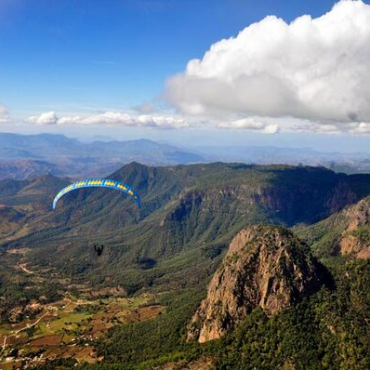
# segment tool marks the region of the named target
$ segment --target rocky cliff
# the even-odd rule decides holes
[[[201,343],[221,337],[234,327],[251,311],[258,306],[262,308],[267,315],[272,315],[293,304],[317,289],[320,283],[318,263],[311,256],[307,246],[286,229],[278,227],[266,226],[252,226],[241,231],[233,240],[220,268],[216,272],[209,285],[207,297],[203,301],[188,326],[188,340],[196,339]]]
[[[357,204],[343,211],[343,213],[347,220],[348,225],[346,229],[342,234],[338,244],[338,248],[341,254],[346,255],[351,254],[360,259],[366,259],[370,257],[370,197],[362,200]]]
[[[335,214],[320,222],[306,227],[296,229],[296,233],[305,240],[311,246],[314,253],[319,259],[335,258],[339,256],[346,256],[347,258],[366,259],[370,258],[370,196],[361,200],[356,205],[348,206],[343,210]]]

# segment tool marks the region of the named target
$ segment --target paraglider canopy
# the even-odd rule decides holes
[[[56,207],[56,205],[60,198],[71,191],[83,188],[98,187],[108,188],[117,190],[122,192],[130,196],[133,201],[140,207],[141,207],[139,195],[130,186],[119,181],[108,179],[86,179],[71,184],[63,189],[58,193],[54,199],[53,204],[53,211]]]

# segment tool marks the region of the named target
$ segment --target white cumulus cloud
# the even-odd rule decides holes
[[[245,119],[234,120],[236,121],[223,122],[217,125],[218,128],[225,129],[251,130],[258,131],[268,134],[276,134],[279,130],[279,126],[276,124],[267,124],[259,120],[252,118],[243,118]]]
[[[51,111],[53,112],[49,112],[43,113],[37,116],[32,116],[27,119],[27,121],[36,125],[42,125],[40,126],[50,125],[54,125],[58,123],[58,118],[55,112]]]
[[[119,126],[131,126],[146,127],[156,129],[176,129],[188,127],[189,125],[187,121],[181,117],[165,115],[137,115],[126,112],[121,112],[107,111],[109,112],[89,115],[67,115],[58,117],[55,112],[49,112],[43,113],[37,116],[32,116],[27,119],[28,122],[38,125],[96,125]]]
[[[238,119],[234,125],[250,125],[253,130],[253,124],[242,121],[242,117],[289,117],[315,122],[312,128],[324,132],[333,132],[342,131],[355,133],[368,131],[370,117],[370,6],[359,0],[354,1],[342,0],[334,6],[330,12],[318,18],[314,19],[307,15],[298,18],[289,24],[273,15],[245,28],[236,37],[219,41],[211,46],[202,59],[191,60],[184,72],[169,79],[166,89],[166,97],[181,113],[227,119]],[[262,130],[273,131],[278,129],[262,127]]]

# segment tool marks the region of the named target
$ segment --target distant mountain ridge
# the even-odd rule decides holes
[[[58,176],[68,176],[73,178],[90,177],[104,177],[118,169],[123,165],[134,161],[153,166],[165,166],[183,164],[209,163],[220,161],[232,163],[263,164],[277,164],[323,166],[338,172],[343,172],[348,174],[361,173],[370,173],[370,155],[363,153],[344,154],[340,153],[322,153],[306,148],[290,148],[247,146],[243,147],[234,146],[230,147],[197,147],[193,149],[186,149],[145,139],[123,141],[111,140],[96,140],[92,142],[85,142],[62,135],[51,134],[23,135],[8,133],[0,133],[0,179],[10,178],[23,179],[51,172]]]
[[[33,178],[37,176],[43,175],[51,172],[56,175],[63,175],[63,173],[57,166],[44,161],[31,160],[23,159],[25,160],[8,161],[0,160],[0,179],[10,179],[23,180]]]
[[[214,160],[226,162],[238,162],[260,164],[265,165],[274,164],[323,166],[338,172],[343,172],[348,174],[363,173],[370,173],[370,153],[351,153],[329,152],[322,152],[314,150],[310,148],[296,148],[268,146],[251,146],[238,146],[198,147],[197,149]]]
[[[61,135],[48,134],[30,135],[23,135],[7,133],[0,133],[0,179],[10,178],[23,179],[51,172],[56,175],[76,177],[85,176],[105,176],[127,163],[134,161],[152,165],[170,165],[206,162],[205,156],[165,144],[160,144],[153,141],[144,139],[125,141],[95,141],[91,143],[85,143],[78,140]]]

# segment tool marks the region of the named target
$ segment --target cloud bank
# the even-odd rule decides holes
[[[87,115],[69,115],[58,117],[55,112],[48,112],[35,116],[30,117],[25,121],[37,125],[104,125],[111,126],[144,127],[156,129],[177,129],[189,127],[189,125],[187,121],[180,117],[176,117],[163,115],[136,115],[125,112],[117,112],[109,111],[101,114]]]
[[[119,112],[109,111],[101,114],[85,115],[64,115],[59,117],[54,111],[50,111],[37,115],[29,117],[24,121],[39,126],[72,125],[93,125],[98,126],[103,125],[108,126],[135,127],[139,127],[157,129],[179,129],[205,126],[226,129],[251,130],[267,134],[274,134],[279,132],[279,125],[269,123],[253,118],[248,118],[231,121],[227,121],[216,123],[211,120],[204,120],[200,122],[192,117],[188,120],[182,117],[165,115],[140,114],[129,112]]]
[[[212,45],[201,60],[196,59],[189,62],[185,71],[169,79],[166,89],[166,99],[184,114],[217,118],[232,121],[228,124],[220,124],[219,127],[228,128],[254,126],[251,122],[242,120],[247,117],[271,118],[290,117],[311,122],[300,126],[300,130],[328,132],[348,132],[356,134],[370,133],[370,67],[370,6],[360,1],[341,0],[330,12],[318,18],[314,19],[307,15],[298,18],[289,24],[274,16],[270,16],[257,23],[248,26],[234,38],[222,40]]]

